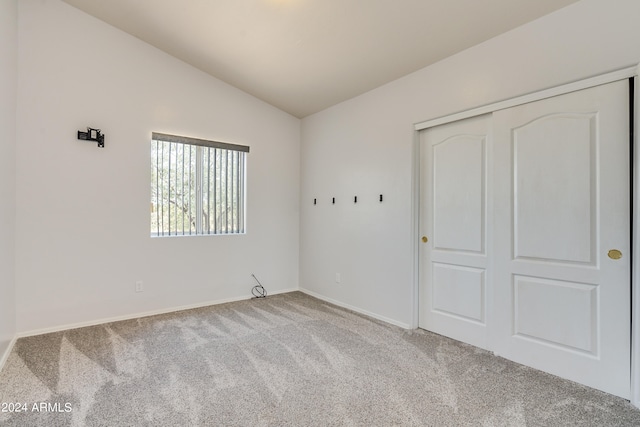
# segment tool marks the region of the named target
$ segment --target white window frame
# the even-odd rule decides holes
[[[151,142],[151,205],[150,228],[151,237],[210,235],[244,234],[246,229],[246,154],[250,151],[247,146],[153,132]]]

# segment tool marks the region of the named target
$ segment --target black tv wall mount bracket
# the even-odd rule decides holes
[[[78,131],[77,138],[80,140],[92,141],[97,142],[97,146],[100,148],[104,148],[104,141],[105,135],[101,133],[101,130],[88,127],[86,132]]]

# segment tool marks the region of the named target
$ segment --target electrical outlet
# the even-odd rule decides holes
[[[335,282],[337,283],[341,283],[341,275],[340,273],[336,273],[335,278]]]
[[[135,286],[135,292],[142,292],[144,289],[143,281],[136,281]]]

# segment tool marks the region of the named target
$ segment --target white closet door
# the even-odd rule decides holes
[[[491,149],[490,132],[490,114],[428,129],[421,133],[421,189],[420,298],[419,327],[487,349],[487,305],[491,280],[488,270],[488,258],[490,227],[490,213],[488,206],[490,187],[487,174],[490,169],[488,161]]]
[[[495,354],[628,399],[630,392],[630,179],[628,84],[625,80],[500,111],[494,113],[495,250],[493,254],[495,326],[491,331]]]

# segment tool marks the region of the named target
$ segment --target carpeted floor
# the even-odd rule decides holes
[[[251,300],[19,339],[0,375],[0,401],[7,412],[0,412],[0,425],[7,426],[381,426],[399,425],[456,426],[466,425],[489,426],[640,426],[640,411],[632,407],[627,401],[508,361],[467,345],[424,331],[406,331],[296,292]],[[17,402],[24,411],[15,412]]]

